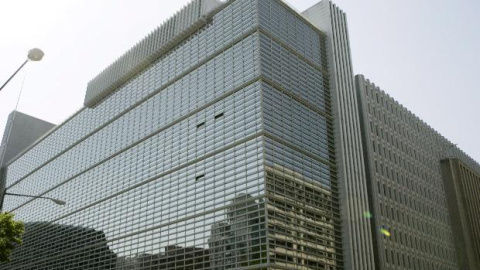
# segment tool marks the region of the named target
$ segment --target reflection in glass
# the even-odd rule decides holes
[[[228,209],[226,220],[218,222],[212,225],[211,236],[209,240],[211,269],[235,269],[241,267],[265,263],[266,259],[265,216],[263,198],[257,201],[253,200],[251,195],[247,194],[240,194],[233,199],[231,204]]]
[[[182,247],[180,243],[166,246],[163,252],[151,254],[138,254],[128,257],[119,257],[117,263],[117,269],[125,270],[142,269],[148,269],[152,270],[161,269],[175,269],[179,270],[194,269],[236,269],[249,266],[258,265],[266,263],[265,209],[265,205],[262,198],[258,199],[249,194],[240,193],[234,198],[226,208],[226,213],[223,220],[211,224],[210,235],[208,239],[208,247],[203,248],[196,246],[190,246]],[[175,236],[174,239],[183,240]]]
[[[56,224],[52,224],[45,222],[34,222],[25,224],[25,232],[22,247],[15,249],[12,255],[12,262],[9,267],[14,268],[20,264],[27,269],[47,269],[52,270],[59,269],[115,269],[116,261],[116,256],[109,248],[104,232],[89,228]]]

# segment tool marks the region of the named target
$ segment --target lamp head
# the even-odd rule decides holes
[[[44,52],[41,50],[37,48],[32,48],[28,53],[28,59],[32,61],[38,61],[42,60],[43,56],[44,56]]]
[[[61,200],[55,199],[50,199],[50,200],[59,205],[65,205],[66,203],[66,202]]]

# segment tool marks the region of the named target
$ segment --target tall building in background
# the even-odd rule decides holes
[[[40,257],[20,247],[15,250],[11,263],[0,265],[2,269],[335,269],[344,269],[337,171],[334,141],[334,116],[332,106],[328,57],[328,36],[281,0],[237,0],[224,3],[212,0],[195,0],[153,32],[91,81],[87,89],[84,108],[5,164],[3,181],[9,192],[61,198],[68,204],[61,208],[46,201],[17,197],[6,197],[4,209],[15,213],[18,219],[42,224],[28,229],[29,235],[41,235],[55,228],[83,228],[85,234],[101,235],[101,241],[86,240],[75,245],[63,245],[70,237],[67,229],[59,242],[46,242],[34,237],[26,239],[26,246],[57,251]],[[63,260],[78,254],[87,254],[91,250],[101,250],[106,255],[73,261]]]
[[[372,221],[374,247],[377,267],[381,269],[419,269],[423,270],[478,269],[474,264],[467,262],[474,257],[472,242],[478,244],[474,230],[465,230],[461,227],[476,226],[478,233],[478,218],[479,178],[480,166],[468,156],[376,86],[361,75],[357,75],[355,79],[360,106],[360,113],[367,175],[368,196],[372,211],[365,216]],[[448,173],[446,167],[442,170],[442,160],[448,158],[456,158],[469,166],[473,172],[462,167],[462,176],[457,175],[457,171]],[[457,197],[452,197],[452,185],[459,187],[460,181],[472,187],[470,191],[457,191]],[[464,243],[458,242],[459,236],[472,236]],[[467,198],[463,205],[456,202],[463,197]],[[456,217],[462,212],[461,221]],[[451,205],[450,212],[448,201]]]
[[[0,167],[3,167],[19,155],[22,150],[28,147],[54,127],[55,125],[42,120],[17,111],[13,111],[8,118],[0,147]]]

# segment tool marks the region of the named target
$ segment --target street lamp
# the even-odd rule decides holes
[[[4,195],[17,196],[22,197],[26,197],[42,199],[46,199],[50,200],[59,205],[65,205],[66,203],[67,202],[57,199],[48,197],[38,196],[27,195],[21,194],[9,193],[5,192]]]
[[[43,51],[37,48],[33,48],[35,49],[31,49],[28,53],[27,58],[24,63],[20,66],[0,88],[0,91],[4,88],[17,73],[30,61],[39,61],[43,59],[44,53]]]
[[[41,199],[46,199],[51,201],[59,205],[65,205],[66,203],[65,201],[49,197],[39,196],[27,195],[23,194],[9,193],[5,191],[4,192],[0,202],[0,211],[3,207],[3,205],[4,197],[8,195],[11,196],[25,197]]]
[[[30,61],[41,61],[44,56],[44,52],[40,49],[36,48],[30,49],[27,55],[27,59],[20,66],[8,79],[0,88],[0,91],[7,85],[24,66]],[[4,189],[0,195],[0,211],[2,210],[3,206],[4,197],[7,195],[14,196],[28,197],[33,198],[46,199],[50,200],[59,205],[64,205],[67,203],[64,201],[52,198],[39,196],[34,196],[21,194],[7,193],[5,189]]]

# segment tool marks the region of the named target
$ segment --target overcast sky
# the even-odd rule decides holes
[[[480,162],[480,89],[478,81],[480,73],[480,0],[336,0],[335,3],[347,13],[354,68],[355,73],[363,74],[381,88],[475,159]],[[43,61],[29,64],[0,94],[0,132],[5,125],[8,115],[14,108],[24,78],[23,94],[19,104],[18,110],[53,123],[58,124],[82,107],[84,95],[88,81],[185,4],[187,0],[12,0],[2,0],[0,4],[0,84],[4,82],[26,58],[27,51],[34,46],[44,50],[46,54]],[[302,11],[317,2],[316,0],[289,0],[290,5]]]

